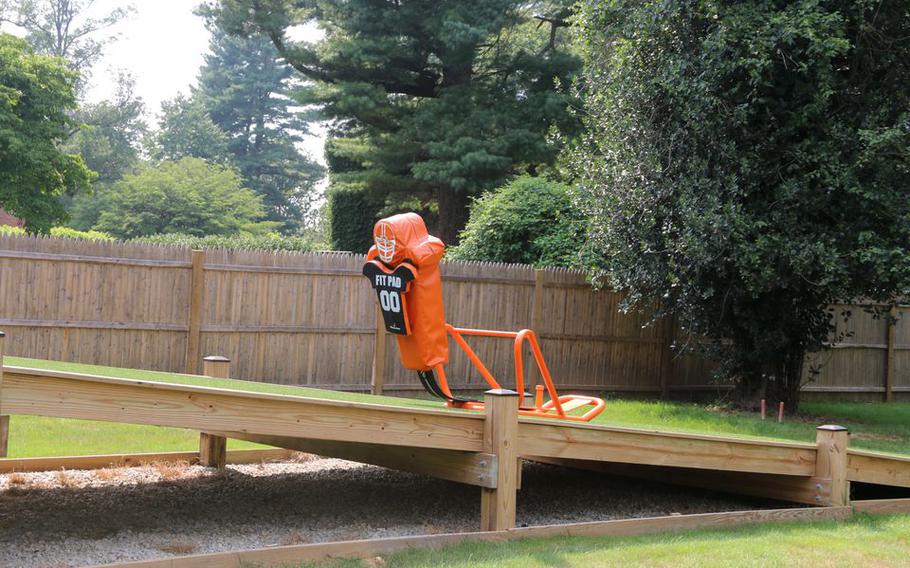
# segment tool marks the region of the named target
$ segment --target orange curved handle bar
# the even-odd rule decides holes
[[[515,360],[515,382],[519,397],[519,413],[523,415],[566,419],[580,421],[588,421],[602,412],[606,406],[601,398],[578,395],[559,395],[543,356],[536,334],[530,328],[515,332],[458,328],[446,323],[446,331],[464,352],[492,389],[502,388],[492,374],[465,340],[463,336],[478,336],[513,339],[513,352]],[[528,408],[523,405],[524,395],[524,373],[523,348],[525,341],[529,344],[535,361],[541,374],[550,398],[549,402],[535,401],[534,408]],[[452,397],[442,365],[437,365],[436,370],[440,387],[447,396]],[[571,402],[573,409],[588,406],[593,407],[582,415],[568,415],[562,405]],[[460,402],[457,407],[483,411],[483,402]]]

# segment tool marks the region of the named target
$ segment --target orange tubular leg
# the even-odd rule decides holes
[[[525,329],[518,332],[496,331],[458,328],[446,323],[446,330],[464,352],[490,386],[495,389],[502,388],[477,355],[464,339],[464,335],[513,339],[516,375],[516,389],[519,394],[520,415],[556,418],[578,421],[589,421],[603,411],[605,404],[601,398],[578,395],[559,395],[544,359],[536,336],[532,330]],[[539,385],[534,407],[522,407],[524,395],[523,345],[525,341],[529,343],[536,363],[540,371],[550,398],[548,402],[543,404]],[[442,364],[435,368],[441,389],[449,398],[453,398]],[[449,402],[450,405],[473,410],[483,410],[483,402]],[[582,415],[568,415],[564,405],[571,410],[588,406],[593,407]]]

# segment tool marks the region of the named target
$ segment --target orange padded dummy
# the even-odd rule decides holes
[[[429,234],[422,218],[414,213],[405,213],[382,219],[374,225],[374,244],[369,251],[363,273],[371,279],[371,284],[377,292],[387,331],[396,334],[402,362],[406,368],[419,371],[427,371],[448,362],[448,345],[442,296],[442,284],[438,265],[444,253],[445,246],[441,240]]]

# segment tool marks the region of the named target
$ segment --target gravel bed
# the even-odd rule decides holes
[[[477,530],[479,521],[479,491],[473,487],[346,461],[303,456],[292,462],[229,466],[225,472],[184,464],[154,464],[145,467],[0,475],[0,568],[80,566],[199,553],[329,541]],[[518,525],[535,525],[774,507],[780,504],[543,465],[530,463],[525,465],[517,507]]]

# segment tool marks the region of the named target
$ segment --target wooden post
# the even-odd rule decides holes
[[[9,425],[10,417],[3,414],[2,398],[3,394],[2,390],[3,384],[3,362],[4,350],[5,334],[0,331],[0,458],[5,458],[8,454],[8,445]]]
[[[661,345],[660,364],[660,387],[661,399],[668,399],[670,395],[670,384],[672,380],[674,363],[672,345],[675,337],[676,323],[676,318],[672,316],[664,319],[664,324],[666,328],[663,335],[663,341]]]
[[[895,368],[895,339],[897,319],[897,312],[896,307],[892,307],[886,320],[886,358],[884,382],[884,402],[893,402],[893,391]]]
[[[185,364],[185,373],[190,374],[198,374],[198,362],[200,355],[201,331],[202,322],[205,284],[204,266],[205,260],[205,250],[192,250],[192,270],[190,296],[188,306],[188,331]]]
[[[546,285],[546,275],[547,273],[545,269],[535,269],[535,278],[534,299],[532,309],[532,320],[531,324],[532,328],[537,335],[542,347],[543,339],[542,337],[544,325],[543,311],[544,293],[544,289]],[[536,365],[526,366],[528,376],[525,377],[525,391],[534,392],[534,387],[543,382],[538,369]]]
[[[496,483],[494,488],[481,488],[481,531],[496,531],[514,528],[515,524],[519,461],[517,444],[518,426],[518,392],[502,389],[494,389],[486,392],[484,397],[486,416],[484,427],[484,451],[497,456]]]
[[[207,467],[225,468],[226,464],[227,441],[224,437],[202,432],[200,438],[199,463]],[[205,356],[203,364],[203,375],[215,378],[230,378],[230,359],[222,356]]]
[[[375,343],[372,366],[371,389],[371,394],[376,395],[382,395],[385,375],[386,357],[386,345],[387,335],[382,314],[378,306],[376,308],[376,320]]]
[[[203,375],[215,378],[230,378],[230,359],[222,356],[205,356],[203,362]]]
[[[850,498],[850,488],[847,476],[849,433],[847,428],[835,425],[824,425],[817,428],[817,439],[816,478],[830,480],[831,486],[830,506],[848,506]]]

